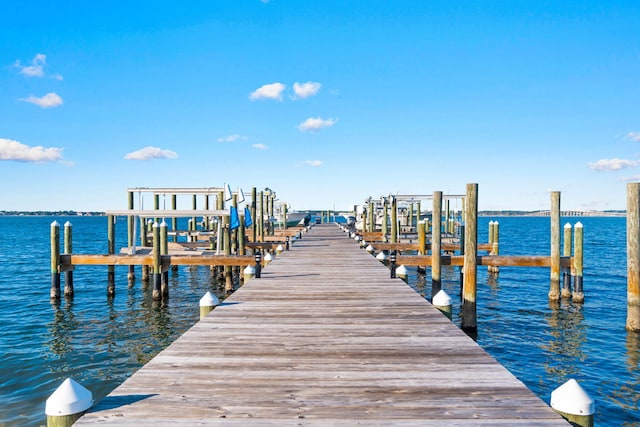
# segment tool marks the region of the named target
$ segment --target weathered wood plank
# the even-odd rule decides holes
[[[170,425],[311,425],[490,426],[500,425],[567,426],[566,422],[443,315],[399,279],[390,279],[388,269],[331,225],[315,226],[291,251],[281,253],[263,270],[261,279],[251,280],[116,389],[75,424],[80,426],[98,423],[116,426],[135,425],[165,426]]]

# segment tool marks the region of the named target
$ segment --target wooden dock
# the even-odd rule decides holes
[[[262,271],[262,278],[249,281],[77,421],[78,426],[94,424],[171,426],[178,425],[313,425],[336,426],[366,425],[441,426],[493,426],[498,425],[567,426],[565,421],[462,331],[400,279],[391,279],[388,269],[331,223],[315,227]]]

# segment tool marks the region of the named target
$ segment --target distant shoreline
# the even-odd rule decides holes
[[[70,210],[58,211],[10,211],[0,210],[0,216],[106,216],[105,212],[93,211],[74,211]],[[562,211],[560,216],[583,217],[626,217],[626,211],[622,210],[611,210],[609,211]],[[549,216],[549,211],[523,211],[513,210],[499,211],[490,210],[486,211],[479,211],[477,216],[526,216],[531,217],[538,216],[542,217]],[[308,210],[309,213],[318,215],[323,211]]]

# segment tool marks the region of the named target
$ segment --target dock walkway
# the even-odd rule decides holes
[[[262,278],[250,280],[204,318],[97,404],[75,424],[182,426],[209,425],[313,425],[336,426],[366,425],[439,426],[493,426],[497,425],[568,426],[565,421],[463,332],[401,280],[390,278],[389,271],[333,224],[316,226],[262,271]]]

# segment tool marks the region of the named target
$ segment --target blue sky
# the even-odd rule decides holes
[[[229,183],[233,188],[270,187],[295,209],[348,209],[370,196],[401,194],[463,194],[467,183],[479,183],[479,209],[549,209],[549,190],[561,191],[561,209],[625,209],[626,182],[640,180],[640,1],[627,1],[332,1],[247,0],[176,2],[159,1],[59,2],[24,0],[4,5],[0,20],[0,210],[105,210],[126,208],[128,187],[214,187]]]

